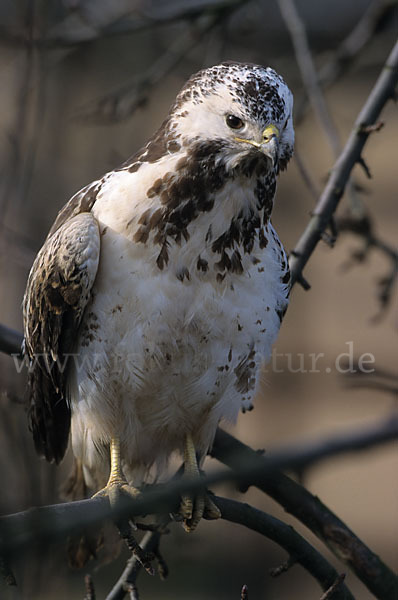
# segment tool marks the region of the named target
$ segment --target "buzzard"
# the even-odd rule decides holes
[[[70,439],[75,458],[81,466],[86,486],[112,498],[121,491],[135,495],[152,467],[161,473],[173,451],[183,455],[186,477],[200,476],[199,467],[212,443],[221,418],[234,422],[240,410],[250,410],[258,385],[261,362],[268,358],[288,302],[289,270],[285,251],[270,220],[279,170],[284,169],[293,153],[292,95],[281,76],[272,69],[256,65],[228,62],[197,72],[182,88],[162,125],[145,146],[121,166],[76,193],[58,215],[30,271],[24,301],[25,352],[30,359],[29,388],[29,421],[37,451],[49,461],[61,462]],[[220,515],[207,496],[196,498],[183,497],[181,511],[187,531],[194,529],[204,513],[213,518]]]

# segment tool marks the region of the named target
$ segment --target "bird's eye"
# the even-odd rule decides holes
[[[243,121],[238,117],[234,115],[230,114],[229,113],[226,117],[226,122],[229,127],[233,129],[241,129],[244,125]]]

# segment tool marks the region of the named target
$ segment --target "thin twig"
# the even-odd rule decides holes
[[[317,201],[320,195],[320,191],[319,191],[317,186],[313,180],[312,176],[309,170],[306,166],[302,158],[300,153],[297,148],[297,144],[296,144],[293,158],[297,166],[299,172],[307,188],[310,192],[314,200]]]
[[[92,578],[90,574],[86,574],[85,577],[85,589],[86,591],[84,600],[96,600],[96,597],[94,585]]]
[[[278,566],[273,568],[271,568],[269,572],[271,577],[275,578],[286,572],[297,562],[295,558],[293,556],[289,556],[287,560]]]
[[[333,584],[325,592],[321,597],[320,600],[328,600],[333,597],[335,599],[337,599],[336,590],[340,588],[340,590],[342,589],[342,585],[345,578],[345,574],[344,573],[339,575]]]
[[[124,540],[134,559],[139,562],[148,574],[154,575],[154,570],[151,563],[155,556],[143,550],[136,540],[132,532],[132,529],[128,519],[122,519],[116,518],[115,523],[119,530],[121,536]]]
[[[125,584],[125,589],[126,593],[128,593],[130,600],[140,600],[138,590],[135,584],[134,584],[130,582]]]
[[[323,590],[327,590],[336,580],[338,574],[332,565],[310,544],[290,526],[275,518],[249,505],[230,499],[214,496],[213,500],[220,510],[223,519],[242,525],[261,534],[277,543],[291,555],[295,557],[295,562],[303,567],[318,581]],[[355,600],[346,586],[341,589],[341,594],[335,599],[346,600]]]
[[[298,13],[294,0],[279,0],[279,4],[281,12],[291,36],[295,52],[296,59],[300,69],[302,79],[311,105],[321,128],[325,132],[326,138],[332,151],[334,159],[337,159],[341,151],[341,145],[339,136],[326,102],[319,80],[318,74],[312,56],[306,31],[305,26]],[[356,206],[361,203],[356,192],[357,186],[355,181],[348,179],[347,184],[350,195],[351,205]],[[327,244],[333,247],[336,238],[331,237],[324,234],[322,238]],[[300,171],[305,177],[305,168],[302,163]],[[309,184],[308,174],[304,179],[307,185]]]
[[[371,250],[376,249],[383,253],[390,260],[391,264],[389,273],[379,279],[378,284],[378,296],[380,307],[379,313],[372,319],[377,322],[385,314],[387,309],[391,302],[393,292],[398,280],[398,249],[381,240],[374,232],[373,223],[371,217],[365,213],[359,217],[348,215],[339,216],[336,220],[337,227],[340,232],[349,232],[355,234],[363,240],[364,244],[362,248],[352,253],[350,261],[344,265],[346,269],[355,263],[359,264],[365,262],[368,257]]]
[[[398,393],[398,375],[396,372],[392,373],[380,369],[375,367],[371,372],[364,372],[358,365],[358,360],[353,361],[352,369],[349,370],[343,375],[345,384],[349,387],[359,389],[359,388],[374,389],[381,392],[392,394],[394,398]]]
[[[384,26],[392,19],[396,19],[396,15],[398,6],[397,0],[373,0],[357,22],[351,32],[347,35],[336,49],[332,52],[331,56],[320,69],[318,73],[318,80],[319,84],[323,89],[335,83],[349,68],[369,42],[373,40],[376,34],[384,30]],[[296,125],[301,122],[305,114],[308,103],[308,97],[303,97],[302,99],[295,102],[295,121]]]
[[[130,117],[136,110],[147,102],[150,90],[170,72],[192,49],[202,42],[204,37],[225,18],[225,8],[221,11],[212,13],[196,24],[195,29],[193,26],[186,28],[179,38],[157,59],[143,76],[134,79],[111,93],[106,95],[78,111],[77,117],[89,123],[113,123]],[[230,8],[231,12],[237,6],[233,5]]]
[[[109,593],[106,598],[106,600],[122,600],[127,592],[127,585],[135,586],[136,579],[141,569],[142,565],[135,555],[132,555],[128,560],[125,568],[118,580]],[[140,544],[142,551],[147,555],[152,553],[159,558],[159,545],[162,531],[170,519],[163,521],[158,531],[148,532],[145,534]],[[167,576],[167,569],[164,562],[160,565],[159,563],[159,574],[162,580],[162,575]]]
[[[311,219],[289,259],[292,286],[297,281],[331,219],[343,194],[352,169],[360,157],[369,134],[361,131],[361,127],[374,124],[377,120],[382,109],[388,100],[394,97],[394,91],[398,81],[398,41],[394,47],[378,79],[356,121],[352,132],[332,171],[330,178],[316,206]]]
[[[312,107],[322,129],[325,133],[335,156],[338,156],[340,149],[340,143],[336,128],[334,124],[327,106],[321,89],[309,46],[304,24],[299,15],[293,0],[278,0],[279,7],[283,18],[290,33],[295,52],[296,59],[298,63],[303,81]]]
[[[183,20],[184,21],[194,19],[206,13],[243,5],[247,0],[198,0],[194,2],[172,2],[155,5],[153,9],[140,10],[132,13],[130,6],[124,15],[119,13],[115,20],[112,13],[110,21],[98,23],[90,20],[88,15],[83,13],[82,17],[77,16],[76,11],[58,23],[44,35],[34,35],[31,41],[34,47],[42,48],[65,47],[75,46],[106,37],[130,34]],[[23,45],[27,43],[26,35],[10,28],[0,27],[0,39],[6,42]]]

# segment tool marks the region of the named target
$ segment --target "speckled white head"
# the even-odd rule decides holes
[[[233,168],[249,153],[253,153],[254,148],[269,157],[273,166],[278,170],[285,167],[293,153],[294,133],[292,117],[293,101],[292,94],[282,78],[272,69],[250,64],[228,62],[200,71],[189,79],[178,95],[170,111],[169,132],[182,140],[184,147],[200,140],[222,142],[225,150],[223,154],[226,167]]]

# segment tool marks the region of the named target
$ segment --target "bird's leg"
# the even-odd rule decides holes
[[[110,456],[111,466],[109,478],[106,486],[95,494],[94,497],[99,496],[108,496],[111,506],[115,506],[120,494],[126,494],[134,499],[141,493],[138,489],[129,485],[122,471],[121,464],[120,439],[117,437],[112,437],[110,444]]]
[[[127,495],[134,499],[142,493],[136,488],[129,485],[123,473],[121,466],[121,460],[120,439],[117,437],[112,437],[110,444],[110,459],[111,465],[109,478],[106,486],[94,495],[94,497],[103,496],[107,496],[112,509],[117,508],[121,495]],[[134,521],[130,518],[120,517],[116,512],[114,523],[118,529],[121,536],[126,543],[133,556],[138,560],[149,574],[155,574],[151,562],[154,558],[152,554],[144,552],[133,536],[133,532],[136,528]]]
[[[220,518],[221,514],[218,508],[213,502],[206,492],[201,492],[197,495],[188,492],[182,495],[180,509],[180,513],[183,518],[183,523],[184,527],[187,532],[192,532],[197,526],[202,517],[209,519],[213,519]],[[185,438],[184,449],[184,472],[183,477],[188,480],[199,478],[202,476],[198,464],[195,448],[191,434],[188,433]]]

